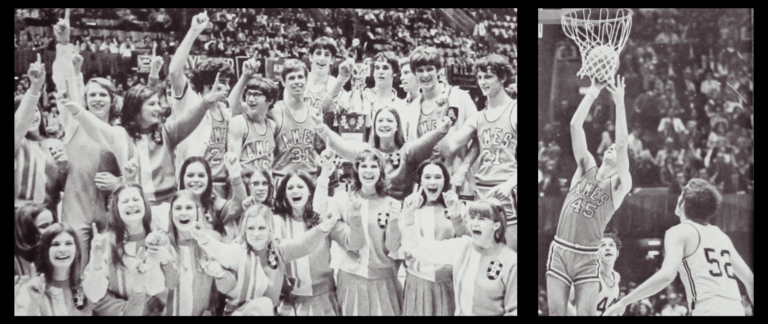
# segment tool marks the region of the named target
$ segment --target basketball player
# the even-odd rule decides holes
[[[168,119],[173,120],[197,104],[213,89],[229,91],[229,79],[235,74],[232,68],[224,59],[210,58],[199,63],[189,74],[189,80],[185,75],[184,70],[190,50],[195,40],[205,29],[209,21],[208,14],[204,12],[193,17],[189,31],[179,46],[169,65],[169,75],[174,96],[169,100],[173,113]],[[229,102],[225,101],[216,104],[207,111],[203,120],[190,136],[178,145],[176,151],[176,170],[181,170],[181,165],[190,156],[203,156],[209,164],[212,172],[213,190],[218,197],[228,198],[227,187],[227,174],[222,159],[227,150],[226,142],[229,122],[232,115]],[[220,84],[212,84],[218,72],[220,75]]]
[[[633,291],[606,311],[606,315],[618,314],[628,305],[655,294],[672,283],[678,272],[685,288],[692,316],[745,316],[745,311],[742,305],[737,279],[741,280],[747,291],[750,300],[754,304],[754,274],[741,257],[726,234],[710,223],[710,219],[715,215],[721,204],[722,198],[715,187],[705,180],[692,178],[685,187],[679,197],[675,213],[682,222],[666,231],[664,242],[665,248],[665,256],[661,269]]]
[[[624,101],[624,79],[617,76],[616,85],[593,79],[592,85],[572,118],[570,125],[574,155],[577,162],[577,169],[573,177],[571,187],[562,209],[555,238],[551,245],[547,265],[547,286],[550,315],[566,315],[568,297],[572,285],[575,290],[575,305],[578,315],[595,315],[599,285],[600,264],[598,251],[605,227],[632,187],[631,169],[632,159],[628,150],[628,137],[626,115]],[[616,144],[611,146],[604,154],[602,165],[598,168],[593,157],[587,148],[585,133],[582,126],[591,106],[601,91],[606,85],[613,96],[616,107]]]
[[[599,291],[597,309],[597,315],[602,316],[608,308],[616,303],[619,297],[620,291],[619,287],[620,279],[619,273],[613,270],[615,262],[618,258],[621,247],[621,242],[616,233],[605,233],[599,247],[600,261],[601,268],[600,272]],[[576,310],[573,304],[575,297],[575,290],[571,289],[570,300],[568,307],[568,316],[576,316]]]
[[[517,142],[517,101],[510,98],[504,90],[504,85],[512,81],[512,67],[501,55],[491,54],[476,61],[474,69],[477,74],[479,87],[488,99],[488,108],[467,118],[462,127],[450,138],[438,146],[442,156],[446,157],[463,148],[473,139],[472,148],[458,168],[455,168],[452,178],[464,179],[476,157],[480,157],[479,167],[472,178],[476,184],[469,183],[462,187],[472,189],[475,201],[493,197],[499,200],[504,208],[508,227],[505,232],[507,245],[517,252],[517,217],[513,204],[512,193],[517,184],[516,146]],[[463,181],[451,180],[453,185],[462,185]]]

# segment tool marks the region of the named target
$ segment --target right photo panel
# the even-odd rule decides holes
[[[539,8],[538,13],[538,298],[538,316],[752,316],[754,299],[754,176],[753,41],[754,9],[648,9],[644,8],[588,9]]]

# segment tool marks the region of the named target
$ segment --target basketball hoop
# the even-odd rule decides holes
[[[632,11],[623,9],[600,9],[600,13],[596,20],[592,19],[592,9],[584,9],[570,12],[562,16],[561,23],[565,34],[579,45],[583,63],[582,67],[576,75],[582,77],[587,76],[592,79],[596,78],[601,81],[610,80],[618,69],[619,63],[619,55],[626,43],[632,25]]]

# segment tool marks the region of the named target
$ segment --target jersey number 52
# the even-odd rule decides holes
[[[725,257],[727,254],[727,261],[729,262],[724,262],[723,267],[723,271],[721,271],[720,266],[720,261],[718,260],[718,256],[715,250],[711,248],[704,248],[705,256],[708,263],[712,263],[716,264],[716,268],[717,272],[709,271],[710,275],[714,277],[721,277],[724,271],[727,277],[732,279],[736,279],[736,276],[732,275],[730,270],[731,266],[730,253],[728,250],[722,250],[720,254],[721,257]],[[710,252],[714,254],[714,258],[710,256]]]
[[[592,218],[594,216],[594,212],[597,207],[597,205],[583,199],[584,198],[580,198],[568,205],[573,208],[573,213],[581,214],[588,218]]]

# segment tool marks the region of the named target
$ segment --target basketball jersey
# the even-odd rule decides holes
[[[267,128],[263,134],[259,134],[252,122],[244,113],[233,118],[245,119],[246,129],[246,133],[243,140],[242,151],[240,155],[240,162],[244,165],[258,165],[267,170],[271,170],[274,158],[275,139],[274,130],[269,120],[265,121]]]
[[[219,110],[222,115],[223,120],[217,120],[215,116],[209,111],[205,113],[208,114],[211,122],[211,131],[210,136],[205,145],[204,159],[208,162],[211,169],[212,177],[212,181],[226,181],[227,176],[225,166],[222,159],[227,150],[227,136],[229,120],[224,116],[224,112],[219,107]]]
[[[599,288],[597,310],[596,314],[599,316],[603,316],[604,312],[614,304],[616,303],[619,297],[620,289],[619,290],[620,275],[616,271],[612,271],[613,280],[614,282],[612,286],[608,284],[605,278],[601,275],[599,275]]]
[[[562,207],[558,224],[556,237],[577,246],[596,247],[600,244],[606,226],[615,211],[612,199],[612,191],[610,177],[596,181],[597,167],[593,167],[585,172],[581,179],[573,186],[568,194]]]
[[[477,131],[477,138],[479,142],[480,153],[479,156],[479,167],[475,175],[477,186],[486,187],[490,188],[505,181],[517,172],[517,162],[515,158],[517,139],[517,135],[514,125],[516,122],[516,116],[512,116],[518,102],[514,101],[507,106],[499,117],[493,121],[488,120],[487,115],[487,111],[483,111],[481,116],[478,116]]]
[[[737,278],[731,265],[731,254],[735,249],[730,239],[718,227],[711,225],[701,225],[689,220],[677,226],[691,225],[698,231],[699,243],[695,251],[690,255],[686,256],[678,269],[679,275],[684,285],[691,312],[695,309],[696,302],[716,296],[737,301],[742,301],[738,286]]]
[[[281,114],[282,118],[282,125],[277,125],[278,131],[275,137],[276,153],[273,164],[273,175],[277,184],[290,170],[300,170],[312,174],[316,173],[317,167],[317,154],[313,146],[316,131],[314,125],[308,114],[303,122],[297,122],[292,115],[290,110],[284,102],[280,101],[275,106],[276,114]]]

